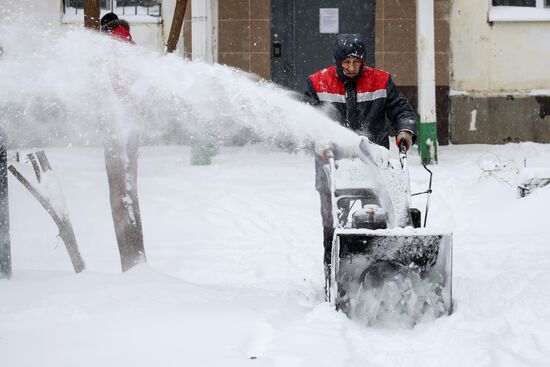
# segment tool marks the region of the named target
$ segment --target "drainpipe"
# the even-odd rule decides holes
[[[217,62],[218,5],[218,0],[192,0],[191,4],[192,20],[192,60],[210,63]],[[218,145],[217,138],[213,132],[210,123],[206,122],[204,126],[200,126],[196,129],[191,138],[191,165],[211,165],[211,158],[218,152]]]
[[[418,141],[422,162],[426,164],[437,164],[437,134],[435,84],[435,58],[434,35],[434,0],[416,0],[417,22],[417,64],[418,86],[418,111],[420,118]]]
[[[192,0],[191,6],[192,16],[192,59],[210,63],[217,62],[217,45],[218,13],[218,0]]]
[[[11,251],[10,244],[9,221],[8,189],[7,162],[7,139],[0,127],[0,278],[10,279],[12,271],[11,266]]]

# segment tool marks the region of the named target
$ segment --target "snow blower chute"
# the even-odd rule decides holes
[[[342,311],[352,318],[366,318],[369,323],[389,313],[411,315],[416,321],[429,315],[434,318],[452,312],[451,280],[452,276],[452,235],[448,233],[437,233],[425,227],[431,190],[431,171],[424,166],[430,175],[429,188],[425,192],[410,195],[406,148],[400,147],[400,161],[390,159],[388,150],[362,138],[359,146],[344,154],[347,158],[340,159],[338,152],[329,152],[329,158],[324,167],[330,186],[335,230],[333,238],[330,277],[327,281],[327,298],[335,308]],[[427,194],[424,227],[421,227],[421,211],[410,207],[411,195]]]

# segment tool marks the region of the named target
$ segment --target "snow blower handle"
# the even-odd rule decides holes
[[[426,171],[430,174],[429,181],[429,185],[427,191],[411,194],[410,194],[409,201],[410,205],[410,197],[423,194],[427,194],[424,220],[423,227],[426,227],[426,225],[430,204],[430,198],[432,191],[432,178],[433,174],[432,171],[427,168],[426,164],[423,163],[422,165]],[[410,182],[408,166],[407,159],[407,148],[405,142],[402,140],[399,144],[399,153],[402,170],[406,172],[407,180],[407,189],[409,193],[410,193]]]
[[[402,139],[400,143],[399,141],[399,162],[401,162],[401,169],[407,173],[407,181],[409,177],[409,170],[407,158],[407,146],[403,140]]]
[[[407,148],[405,143],[404,140],[401,140],[398,145],[399,149],[399,155],[401,166],[402,171],[404,174],[406,178],[406,191],[409,209],[411,206],[411,200],[410,183],[410,179],[408,166],[407,153]]]
[[[406,144],[404,140],[401,140],[398,146],[399,150],[399,152],[400,156],[407,156],[407,148]]]
[[[402,139],[399,144],[399,149],[400,155],[407,155],[407,147],[405,141]]]
[[[408,169],[407,154],[407,150],[406,143],[402,140],[399,144],[399,155],[401,166],[403,171],[407,171],[407,177],[408,175]]]

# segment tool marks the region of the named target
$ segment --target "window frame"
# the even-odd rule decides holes
[[[158,4],[158,15],[148,14],[125,13],[126,8],[130,7],[134,7],[134,5],[130,6],[117,6],[118,4],[123,3],[123,0],[107,0],[108,8],[100,8],[100,17],[110,12],[113,12],[119,16],[119,18],[127,20],[133,23],[145,23],[162,24],[162,0]],[[83,23],[84,19],[84,9],[80,8],[66,7],[66,0],[62,0],[61,3],[62,19],[62,23]],[[118,9],[122,9],[121,11],[117,11]],[[66,11],[70,9],[72,11]]]
[[[550,21],[550,0],[536,0],[536,6],[534,7],[504,6],[505,5],[493,5],[492,0],[488,0],[489,5],[488,22],[545,22]]]

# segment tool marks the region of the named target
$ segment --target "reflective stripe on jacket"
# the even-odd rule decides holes
[[[308,86],[303,99],[313,105],[330,104],[335,108],[333,117],[343,125],[362,135],[366,136],[372,141],[387,148],[389,147],[388,132],[385,123],[385,118],[387,117],[395,131],[410,130],[415,136],[417,132],[417,118],[406,98],[399,91],[392,81],[390,74],[384,71],[364,66],[362,74],[357,81],[351,80],[344,84],[336,75],[336,67],[332,66],[312,74],[308,79]]]
[[[328,110],[331,117],[360,135],[366,136],[372,141],[389,149],[388,127],[385,122],[387,117],[395,131],[406,130],[410,131],[415,138],[417,131],[417,117],[406,98],[397,88],[392,81],[390,74],[384,71],[365,66],[360,77],[356,80],[349,80],[345,83],[340,80],[336,71],[336,65],[313,73],[307,80],[308,86],[303,98],[304,101],[315,106],[322,105],[329,105],[334,107]],[[316,155],[316,188],[320,191],[328,191],[328,184],[325,173],[322,167],[325,162],[320,157]]]

